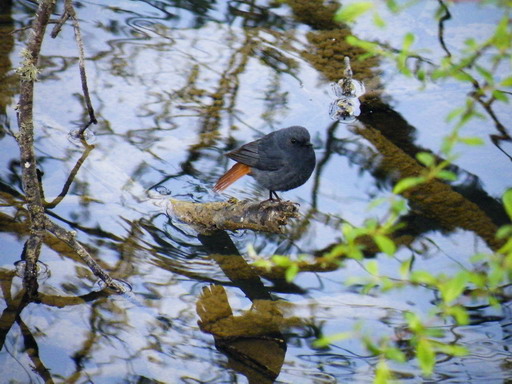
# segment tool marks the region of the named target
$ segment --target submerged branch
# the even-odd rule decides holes
[[[257,231],[276,233],[282,233],[284,226],[288,224],[289,219],[295,218],[299,217],[297,204],[289,201],[268,200],[261,202],[247,201],[249,200],[239,201],[231,200],[226,202],[196,203],[170,199],[168,206],[169,210],[173,216],[182,221],[193,226],[201,233],[206,234],[221,230],[226,230],[249,229]]]
[[[24,251],[25,266],[24,281],[28,287],[37,277],[37,263],[39,256],[43,237],[46,230],[50,231],[58,238],[69,245],[85,262],[97,277],[103,280],[107,286],[119,292],[126,291],[123,287],[112,279],[92,258],[82,245],[77,241],[72,233],[63,229],[49,219],[45,213],[41,182],[38,176],[37,163],[34,146],[33,102],[34,92],[34,85],[38,72],[37,67],[42,43],[49,20],[55,5],[55,0],[40,0],[35,20],[32,24],[32,31],[23,54],[24,61],[18,71],[20,78],[20,95],[18,113],[19,132],[16,137],[20,152],[22,181],[29,217],[30,237],[27,242]]]
[[[95,275],[99,278],[109,287],[119,292],[124,292],[125,288],[110,277],[90,255],[84,247],[76,240],[74,232],[67,231],[56,224],[46,217],[45,218],[46,229],[59,239],[64,242],[73,249],[76,253],[87,265]]]

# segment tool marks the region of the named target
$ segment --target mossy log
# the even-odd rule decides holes
[[[256,231],[276,233],[282,233],[289,220],[295,218],[299,218],[298,208],[298,204],[290,201],[272,200],[268,200],[261,202],[256,202],[247,200],[239,201],[234,199],[224,202],[197,203],[178,200],[170,199],[168,206],[171,216],[194,227],[197,231],[203,234],[208,234],[220,230],[229,230],[248,229]]]

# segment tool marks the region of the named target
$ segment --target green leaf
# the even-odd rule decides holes
[[[286,256],[278,255],[274,255],[273,257],[272,255],[272,260],[275,264],[276,265],[282,267],[289,267],[292,263],[290,259]]]
[[[506,87],[512,87],[512,76],[510,76],[506,78],[502,81],[501,81],[500,85]]]
[[[500,239],[504,239],[512,236],[512,225],[505,225],[501,227],[500,227],[497,232],[496,234],[496,238]]]
[[[510,256],[511,257],[512,257],[512,239],[509,239],[505,244],[505,245],[501,247],[498,251],[499,253],[504,254],[508,254],[509,256],[507,256],[506,260],[508,260]],[[510,269],[512,270],[512,261],[511,263],[507,265],[510,265]]]
[[[344,283],[347,286],[360,286],[366,284],[368,280],[367,278],[357,277],[352,276],[354,277],[349,277],[345,278]]]
[[[367,228],[370,232],[376,230],[379,224],[377,220],[374,218],[368,218],[364,223],[365,228]]]
[[[347,251],[347,245],[342,243],[335,246],[328,252],[323,255],[324,257],[328,259],[335,258],[339,258],[346,255]]]
[[[406,360],[405,354],[400,350],[398,348],[388,347],[384,352],[386,358],[399,362],[405,362]]]
[[[373,238],[380,250],[385,253],[389,255],[394,255],[396,252],[396,246],[394,242],[388,237],[384,235],[374,235]]]
[[[299,271],[299,266],[295,263],[294,263],[287,268],[285,272],[285,278],[288,283],[292,282],[297,275]]]
[[[498,49],[503,51],[507,50],[510,46],[510,35],[507,30],[508,28],[509,18],[507,14],[505,14],[500,21],[497,27],[493,37],[493,43]]]
[[[409,51],[409,49],[413,43],[415,39],[415,35],[409,32],[404,37],[402,45],[402,50],[405,51]]]
[[[464,356],[468,354],[468,350],[464,347],[456,344],[453,345],[441,343],[436,343],[435,348],[439,351],[448,355],[455,356]]]
[[[426,328],[424,334],[430,338],[441,338],[445,336],[445,332],[444,329],[440,328],[430,327],[431,328]]]
[[[372,291],[372,289],[376,287],[378,285],[374,282],[369,282],[364,286],[362,290],[362,294],[367,295]]]
[[[374,25],[378,27],[378,28],[382,28],[386,27],[386,23],[384,19],[382,18],[378,12],[374,12],[373,17],[373,19]]]
[[[265,260],[261,259],[260,260],[256,260],[253,264],[254,266],[266,269],[267,270],[271,270],[271,269],[273,265],[269,260]]]
[[[512,189],[508,189],[504,194],[502,198],[505,209],[509,217],[512,219]]]
[[[426,80],[427,76],[427,74],[425,70],[421,69],[419,69],[416,73],[418,80],[422,81],[422,82]]]
[[[341,23],[346,23],[355,21],[359,17],[374,7],[374,3],[370,1],[363,1],[347,5],[343,5],[336,13],[334,17],[334,21]]]
[[[432,80],[435,80],[446,77],[447,76],[446,71],[443,70],[439,68],[436,68],[438,69],[434,69],[431,73],[431,76]]]
[[[448,137],[444,139],[441,146],[441,152],[446,155],[450,154],[452,152],[455,142],[454,140],[449,137]]]
[[[474,263],[485,261],[488,259],[488,255],[484,253],[477,253],[472,256],[471,256],[470,260],[473,264]]]
[[[367,51],[373,55],[383,54],[383,50],[378,44],[363,40],[351,35],[350,35],[346,37],[347,44],[348,43],[354,46],[359,47]]]
[[[345,222],[341,224],[341,230],[343,235],[345,239],[347,239],[351,238],[353,233],[354,233],[354,227],[350,224],[346,222]]]
[[[497,100],[507,103],[508,103],[509,100],[505,92],[498,90],[493,90],[492,93],[493,97]]]
[[[378,262],[375,260],[370,260],[372,261],[368,261],[365,266],[367,271],[371,274],[374,275],[378,275],[379,273],[379,269]]]
[[[378,55],[378,53],[374,52],[368,52],[363,54],[362,54],[358,56],[358,61],[363,62],[368,59]]]
[[[469,38],[465,40],[465,44],[474,51],[476,51],[478,46],[478,44],[474,38]]]
[[[337,341],[341,341],[349,338],[353,336],[353,332],[340,332],[342,333],[337,333],[329,336],[325,336],[318,339],[313,342],[313,346],[318,347],[326,347],[333,343]]]
[[[486,82],[490,85],[494,84],[494,78],[492,74],[487,70],[484,68],[480,66],[476,65],[476,69],[480,75],[484,78]]]
[[[391,203],[391,206],[392,212],[398,214],[396,215],[400,215],[408,212],[409,208],[407,202],[407,200],[402,198],[397,198],[399,199],[393,199]]]
[[[469,282],[480,288],[484,288],[487,283],[487,276],[482,273],[478,272],[472,272],[470,273],[469,274]],[[473,260],[475,259],[471,258],[472,262],[474,262]]]
[[[501,304],[500,300],[499,300],[494,296],[490,296],[489,299],[489,304],[496,309],[502,309]]]
[[[387,277],[380,277],[379,282],[382,292],[385,292],[394,289],[398,288],[401,284]]]
[[[456,79],[457,80],[464,82],[473,82],[474,78],[465,72],[461,71],[457,71],[452,74],[452,77]]]
[[[431,153],[425,152],[420,152],[416,154],[416,158],[419,162],[428,167],[434,165],[435,161],[435,157]]]
[[[469,316],[465,308],[459,305],[455,305],[457,306],[453,306],[449,307],[449,312],[448,314],[452,316],[456,321],[459,325],[467,325],[469,322]]]
[[[450,122],[455,118],[459,116],[463,113],[464,113],[466,109],[463,107],[459,107],[449,112],[449,113],[446,118],[446,122]]]
[[[368,210],[374,209],[375,208],[387,201],[387,199],[385,198],[376,198],[372,200],[371,200],[368,206]]]
[[[391,372],[389,367],[385,361],[381,359],[377,364],[375,373],[374,384],[389,384],[392,378]]]
[[[505,272],[502,268],[498,268],[494,267],[489,271],[487,275],[488,279],[488,283],[491,288],[495,288],[501,284],[505,276]]]
[[[410,258],[402,262],[400,266],[399,273],[400,271],[400,276],[405,279],[409,274],[411,270],[411,266],[413,261],[413,256],[410,257]]]
[[[404,49],[403,49],[401,54],[396,58],[397,67],[401,73],[407,76],[411,76],[412,72],[411,71],[407,65],[408,51]]]
[[[417,270],[418,271],[413,271],[411,274],[411,280],[416,283],[425,284],[432,286],[434,286],[438,283],[435,277],[427,271]]]
[[[418,344],[417,349],[417,357],[421,368],[423,373],[428,376],[432,374],[435,363],[435,354],[434,350],[430,341],[424,338],[421,338]]]
[[[462,293],[466,287],[469,277],[467,271],[461,271],[454,277],[446,281],[440,286],[440,290],[444,301],[448,304],[459,297]]]
[[[362,340],[365,346],[365,347],[371,354],[376,355],[380,355],[381,353],[381,348],[376,344],[372,338],[366,335],[364,335]]]
[[[392,13],[396,13],[400,11],[401,8],[400,7],[396,0],[387,0],[386,3],[386,4],[388,8]]]
[[[441,179],[451,181],[456,181],[457,179],[457,175],[454,173],[450,171],[444,170],[440,170],[442,171],[437,172],[436,176]]]
[[[478,137],[459,137],[458,140],[463,143],[467,145],[474,146],[484,145],[484,140]]]
[[[403,179],[402,179],[394,186],[393,191],[394,194],[399,194],[406,190],[418,185],[422,183],[426,180],[425,177],[408,177]]]
[[[409,327],[413,332],[418,333],[422,332],[424,328],[419,317],[416,313],[410,312],[406,312],[405,314],[405,318]]]

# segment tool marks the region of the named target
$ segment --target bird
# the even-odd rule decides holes
[[[223,175],[219,179],[212,189],[217,192],[222,191],[243,176],[250,175],[262,186],[269,190],[269,200],[280,199],[275,191],[287,191],[303,185],[310,177],[316,165],[316,157],[310,139],[310,135],[307,129],[301,126],[293,126],[277,130],[225,154],[229,158],[237,162]]]

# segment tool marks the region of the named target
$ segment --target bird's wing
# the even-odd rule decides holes
[[[236,161],[249,166],[254,167],[258,163],[259,159],[259,154],[258,145],[260,141],[258,140],[246,144],[241,147],[227,153],[226,152],[226,156]]]
[[[260,139],[246,144],[239,148],[227,153],[226,156],[240,163],[262,170],[277,170],[283,166],[283,162],[281,156],[281,150],[276,147],[276,148],[268,141],[264,141]]]

